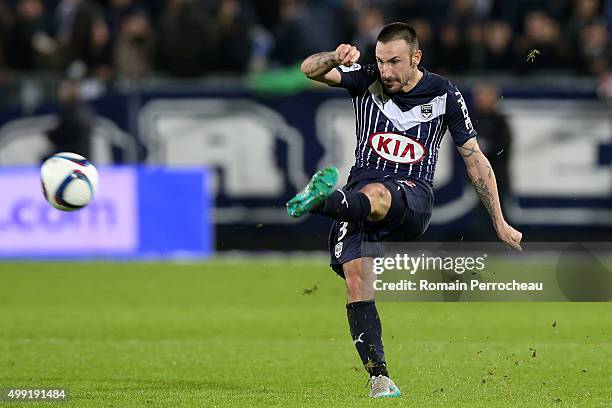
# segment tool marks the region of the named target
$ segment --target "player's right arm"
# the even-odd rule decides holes
[[[339,85],[341,81],[341,74],[335,68],[341,65],[349,67],[356,63],[359,58],[360,54],[359,50],[354,46],[347,44],[342,44],[337,47],[335,51],[315,53],[304,60],[301,66],[301,71],[310,79],[330,85]]]

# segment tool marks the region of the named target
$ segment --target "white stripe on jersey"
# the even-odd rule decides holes
[[[356,97],[357,109],[356,119],[357,123],[357,137],[358,135],[357,142],[357,146],[358,146],[361,135],[362,130],[361,117],[361,104],[360,97]]]
[[[445,134],[446,134],[446,129],[440,129],[440,133],[438,136],[438,138],[436,144],[436,151],[438,150],[441,145],[441,143]]]
[[[385,122],[385,127],[384,132],[387,132],[388,128],[389,122],[387,119]],[[379,165],[381,158],[381,156],[379,156],[377,161],[377,165],[376,169],[379,169]],[[383,168],[384,170],[384,167]]]
[[[356,100],[357,99],[351,98],[353,105],[355,121],[355,131],[357,136],[359,134],[357,116],[358,118],[357,111],[357,105]]]
[[[377,110],[377,113],[374,124],[374,128],[373,130],[374,132],[376,128],[378,123],[380,112],[380,110]],[[369,164],[370,158],[372,151],[372,147],[370,146],[368,154],[366,159],[366,163]],[[377,169],[378,167],[378,162],[377,164]]]
[[[422,125],[419,125],[417,129],[417,135],[416,139],[419,140],[420,140],[421,130]],[[410,163],[409,166],[408,176],[410,176],[412,175],[413,163]]]
[[[387,118],[385,126],[385,132],[389,131],[388,130],[388,126],[390,125],[390,122]],[[384,159],[383,167],[382,170],[384,171],[386,167],[387,163],[387,161],[388,160]]]
[[[366,136],[364,136],[367,131],[365,128],[365,123],[367,108],[367,104],[369,98],[364,95],[362,99],[361,109],[360,114],[361,128],[361,132],[358,139],[358,144],[355,151],[356,165],[359,165],[359,153],[361,145]]]
[[[371,126],[372,112],[374,105],[372,102],[370,105],[370,109],[367,127],[367,131],[364,135],[363,148],[362,146],[361,155],[361,163],[363,167],[364,165],[363,156],[367,145],[369,136],[369,135],[374,132],[370,130]]]
[[[428,127],[427,136],[425,140],[427,141],[430,140],[432,125],[433,125],[433,121],[428,123]],[[420,179],[423,168],[425,168],[425,160],[423,160],[420,164],[420,165],[418,177]],[[430,154],[428,155],[431,156],[431,146],[428,146],[426,142],[425,145],[427,150],[426,154]]]
[[[435,128],[434,132],[432,136],[432,140],[429,147],[430,148],[430,152],[427,166],[428,166],[427,171],[429,174],[431,168],[433,156],[434,156],[433,152],[435,151],[435,140],[438,135],[439,130],[439,126],[442,122],[442,118],[438,118],[435,124]],[[430,124],[430,130],[433,125],[434,124]],[[434,162],[435,164],[435,159]]]
[[[444,135],[446,134],[446,130],[444,126],[440,126],[439,130],[438,128],[438,133],[434,139],[434,141],[435,157],[433,161],[432,166],[437,162],[439,154],[439,148],[443,139]],[[433,179],[433,175],[432,173],[432,177]]]
[[[358,143],[359,139],[360,132],[359,115],[359,97],[356,97],[352,100],[354,100],[355,116],[355,128],[357,139],[356,143]]]

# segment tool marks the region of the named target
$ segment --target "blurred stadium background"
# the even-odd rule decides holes
[[[170,251],[186,254],[212,249],[281,250],[324,250],[327,222],[314,217],[294,222],[285,216],[283,205],[316,169],[333,163],[346,175],[352,161],[354,124],[350,102],[343,91],[318,87],[303,78],[297,67],[303,57],[320,50],[331,50],[341,42],[356,44],[362,51],[362,63],[372,62],[376,35],[385,22],[400,20],[414,24],[420,36],[425,68],[451,77],[465,93],[484,149],[497,172],[508,217],[525,231],[525,240],[607,240],[612,222],[612,129],[608,96],[612,93],[610,27],[612,20],[612,2],[595,0],[388,0],[249,1],[23,0],[0,2],[0,152],[1,184],[17,183],[22,188],[4,189],[0,212],[0,252],[46,254],[35,244],[67,229],[98,237],[100,246],[92,245],[88,254]],[[28,193],[27,175],[4,171],[15,166],[36,166],[48,153],[58,150],[76,151],[90,158],[97,166],[136,165],[156,166],[156,173],[108,168],[111,179],[102,179],[99,203],[85,215],[59,215],[43,208],[40,198]],[[426,240],[494,240],[493,234],[467,182],[460,160],[449,142],[442,149],[436,184],[436,210]],[[162,211],[162,203],[172,215],[167,223],[169,230],[146,241],[152,215]],[[177,182],[179,169],[189,168],[192,181],[202,179],[204,199],[193,200],[200,190]],[[50,255],[71,252],[69,243],[46,252]],[[169,246],[164,237],[181,241]],[[20,246],[13,238],[16,232],[22,237]],[[142,208],[154,200],[157,208]],[[197,216],[192,221],[178,212]]]
[[[69,387],[73,406],[366,406],[365,375],[347,332],[342,281],[329,272],[325,258],[310,253],[325,250],[329,221],[318,217],[291,220],[283,205],[318,167],[336,164],[345,178],[353,160],[355,118],[345,91],[314,85],[299,73],[299,62],[310,53],[334,49],[341,41],[359,46],[364,64],[372,61],[375,36],[386,21],[408,21],[418,30],[425,56],[422,66],[456,81],[466,98],[483,148],[495,167],[507,217],[523,231],[525,241],[611,241],[612,222],[612,0],[107,0],[0,0],[0,387]],[[508,303],[432,304],[379,302],[392,375],[414,406],[610,406],[611,318],[608,304]],[[449,140],[442,147],[436,178],[436,209],[424,241],[496,240],[468,180],[461,160]],[[42,197],[38,172],[40,162],[53,151],[72,151],[90,157],[102,175],[95,203],[76,213],[56,212]],[[505,267],[525,272],[520,260]]]
[[[500,183],[506,214],[525,232],[525,240],[609,240],[612,223],[612,130],[608,98],[612,93],[610,32],[612,1],[588,0],[383,0],[253,1],[20,0],[0,2],[0,185],[0,252],[6,256],[101,255],[167,254],[200,255],[215,250],[325,250],[327,221],[316,217],[295,221],[285,216],[284,203],[317,168],[334,163],[346,175],[352,161],[354,124],[350,102],[342,90],[315,86],[299,73],[298,63],[312,52],[334,49],[341,42],[356,44],[362,51],[362,62],[372,62],[376,34],[386,22],[397,20],[412,22],[420,36],[425,68],[448,76],[459,84],[468,101],[481,145],[493,163]],[[495,240],[450,141],[441,150],[436,183],[436,208],[430,229],[422,239],[444,241]],[[91,158],[104,172],[97,204],[80,214],[58,214],[41,202],[33,171],[26,170],[55,150],[75,151]],[[56,240],[57,234],[88,237],[86,246],[81,239]],[[162,227],[156,214],[170,217]]]

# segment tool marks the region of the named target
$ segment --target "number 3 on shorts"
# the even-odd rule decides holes
[[[338,242],[342,240],[345,236],[347,232],[348,222],[341,222],[340,225],[339,231],[339,235],[337,239]]]

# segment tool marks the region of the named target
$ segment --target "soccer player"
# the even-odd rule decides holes
[[[374,301],[374,275],[368,266],[376,254],[362,253],[361,244],[366,242],[401,241],[413,239],[423,234],[429,223],[433,205],[432,185],[441,139],[448,129],[465,163],[469,177],[489,214],[499,239],[519,251],[522,234],[505,222],[500,205],[495,176],[488,161],[479,148],[475,131],[463,97],[455,85],[444,78],[419,67],[422,56],[415,30],[407,24],[395,22],[385,26],[378,35],[376,47],[376,64],[360,66],[357,62],[361,53],[353,45],[341,44],[333,51],[314,54],[302,62],[301,71],[310,78],[329,85],[347,89],[352,99],[356,120],[356,136],[355,163],[351,170],[347,184],[341,189],[334,188],[339,172],[335,167],[325,168],[315,173],[308,185],[286,204],[289,216],[300,217],[307,213],[321,214],[334,220],[329,239],[331,266],[336,273],[345,279],[348,299],[347,314],[351,334],[358,353],[371,379],[370,398],[400,397],[400,390],[389,377],[383,348],[381,323]]]

